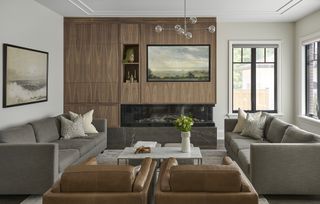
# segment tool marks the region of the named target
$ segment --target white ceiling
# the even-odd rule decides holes
[[[187,0],[187,16],[205,16],[209,17],[213,16],[217,17],[219,21],[252,22],[293,22],[315,11],[320,9],[320,0]],[[178,17],[183,16],[183,0],[34,0],[54,11],[66,17]]]

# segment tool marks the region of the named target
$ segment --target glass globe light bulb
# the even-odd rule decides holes
[[[182,27],[178,32],[179,35],[184,35],[185,33],[185,31]]]
[[[208,31],[211,33],[213,33],[217,30],[216,29],[214,25],[212,25],[208,27]]]
[[[177,25],[174,26],[175,31],[179,32],[181,28],[181,26],[177,24]]]
[[[185,32],[185,36],[187,39],[191,39],[192,37],[192,33],[191,32],[187,32],[186,34]]]
[[[163,27],[161,25],[157,25],[156,27],[155,25],[155,32],[159,33],[163,31]]]
[[[190,17],[189,19],[191,23],[192,24],[196,24],[197,22],[197,17]]]

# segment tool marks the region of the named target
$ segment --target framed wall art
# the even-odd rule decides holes
[[[34,103],[44,102],[48,100],[48,52],[31,49],[8,44],[3,44],[3,108],[22,105]]]

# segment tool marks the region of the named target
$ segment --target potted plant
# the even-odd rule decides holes
[[[190,132],[192,127],[194,123],[192,117],[184,116],[186,115],[182,115],[176,119],[175,123],[175,127],[180,131],[181,131],[181,139],[182,137],[181,148],[182,152],[190,152],[190,136],[191,136]]]

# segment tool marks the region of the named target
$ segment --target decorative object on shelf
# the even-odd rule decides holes
[[[41,51],[7,44],[3,44],[3,85],[3,108],[22,105],[34,103],[44,102],[48,100],[48,52]]]
[[[124,60],[122,61],[125,63],[129,63],[127,62],[132,63],[133,63],[135,59],[134,54],[134,49],[132,48],[127,48],[126,51],[126,55]]]
[[[134,83],[134,78],[132,74],[130,77],[130,82],[133,83]]]
[[[193,119],[190,117],[183,115],[182,115],[176,119],[175,123],[175,127],[179,130],[181,131],[181,140],[182,138],[181,147],[181,151],[186,153],[190,152],[190,140],[191,134],[190,132],[194,123]]]
[[[187,4],[186,0],[184,0],[184,24],[183,26],[178,24],[173,27],[165,27],[162,25],[156,25],[154,29],[155,31],[155,32],[159,33],[165,30],[173,30],[177,32],[177,34],[185,36],[186,39],[190,39],[192,38],[192,34],[190,31],[194,30],[191,28],[188,29],[187,26],[188,23],[192,24],[196,24],[198,20],[197,21],[197,17],[191,17],[187,19],[187,15],[186,12],[187,8]],[[210,27],[204,28],[210,33],[215,33],[216,29],[217,28],[213,25],[208,26]]]
[[[136,154],[139,153],[137,154],[142,153],[151,153],[151,149],[152,148],[148,147],[141,146],[139,147],[135,150],[135,154]]]

